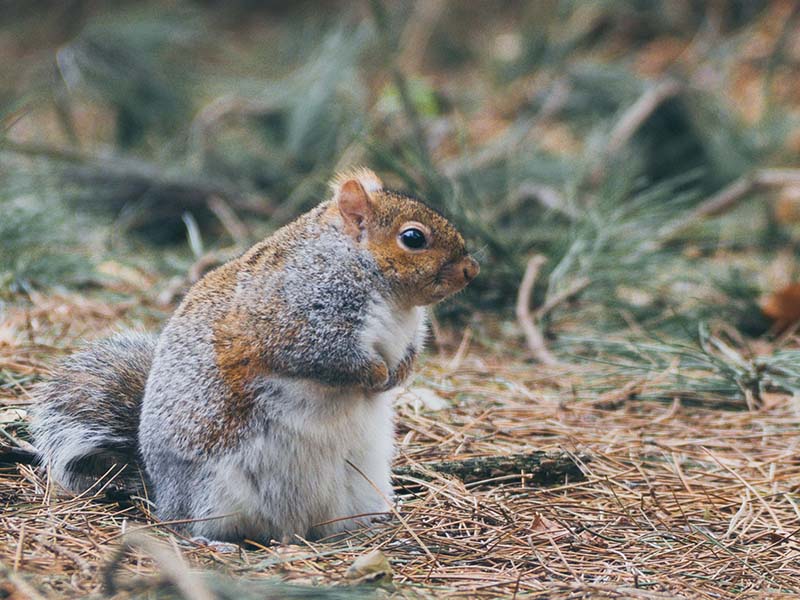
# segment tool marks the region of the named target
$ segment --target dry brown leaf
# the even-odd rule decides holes
[[[785,287],[767,296],[761,301],[760,306],[763,313],[774,322],[777,329],[782,330],[800,320],[800,282],[796,282]]]
[[[557,540],[572,535],[571,531],[570,531],[562,525],[548,518],[541,514],[537,513],[531,525],[531,531],[536,534],[543,534]]]
[[[344,577],[351,581],[354,585],[367,583],[384,585],[391,583],[393,576],[393,571],[387,557],[379,550],[374,550],[356,558],[352,565],[348,568]]]

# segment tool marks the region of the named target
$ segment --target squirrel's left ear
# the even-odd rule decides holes
[[[364,168],[359,168],[337,175],[331,183],[334,193],[334,199],[344,220],[347,232],[357,241],[361,239],[365,228],[365,224],[369,219],[372,213],[372,203],[369,194],[382,189],[383,184],[374,172]]]
[[[359,242],[365,229],[365,223],[371,215],[372,211],[371,201],[366,191],[360,182],[355,179],[351,179],[342,183],[337,190],[336,199],[337,204],[344,221],[347,233]]]

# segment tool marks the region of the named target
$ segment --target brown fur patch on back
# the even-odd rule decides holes
[[[196,311],[207,314],[209,310],[223,310],[230,300],[232,292],[236,285],[236,275],[237,271],[234,261],[222,265],[205,274],[199,281],[192,286],[175,312],[174,317],[179,317]]]
[[[230,448],[236,445],[238,439],[251,421],[255,400],[254,396],[248,389],[248,385],[261,367],[258,347],[249,336],[243,334],[243,325],[248,319],[237,311],[232,311],[213,324],[213,343],[215,360],[221,378],[226,387],[225,396],[218,400],[214,417],[204,424],[204,434],[195,442],[205,451]]]

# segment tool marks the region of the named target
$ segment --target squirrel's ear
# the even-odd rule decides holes
[[[361,238],[365,227],[365,223],[370,217],[372,210],[371,201],[366,191],[360,182],[356,179],[351,179],[344,182],[339,186],[336,197],[336,201],[340,212],[344,220],[347,232],[357,240]]]

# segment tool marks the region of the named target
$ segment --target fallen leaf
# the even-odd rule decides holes
[[[558,523],[538,513],[537,512],[531,525],[531,532],[538,534],[544,534],[555,540],[572,535],[571,531],[570,531]]]
[[[383,585],[391,583],[393,576],[393,571],[388,559],[381,550],[374,550],[366,554],[357,557],[353,563],[347,570],[345,574],[345,578],[350,580],[353,585],[368,583]]]
[[[783,330],[799,320],[800,320],[800,283],[793,283],[767,296],[761,301],[760,306],[763,313],[774,322],[775,326],[778,330]]]

